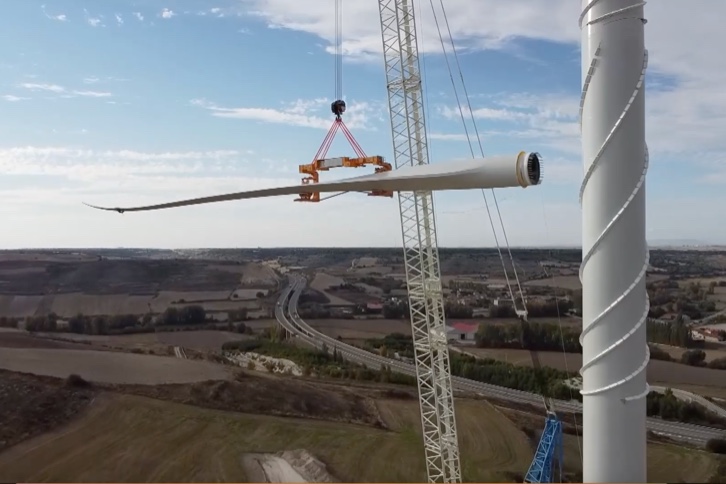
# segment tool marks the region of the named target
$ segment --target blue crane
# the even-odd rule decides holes
[[[563,432],[562,423],[555,411],[553,401],[549,394],[548,386],[543,374],[540,360],[537,352],[532,346],[533,339],[530,325],[527,320],[527,314],[525,310],[519,314],[522,330],[522,345],[529,350],[537,380],[540,387],[540,391],[546,411],[545,425],[536,449],[535,454],[524,480],[525,483],[548,483],[555,482],[555,469],[559,469],[557,475],[560,483],[563,475]]]

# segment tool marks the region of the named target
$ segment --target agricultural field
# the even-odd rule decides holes
[[[343,423],[244,414],[205,409],[136,396],[107,394],[96,398],[86,414],[63,429],[21,443],[0,455],[0,468],[7,479],[16,481],[171,482],[193,481],[200,482],[243,482],[248,479],[240,454],[304,449],[327,464],[328,471],[340,482],[421,482],[425,480],[417,403],[413,401],[378,400],[381,416],[393,431]],[[458,404],[459,426],[462,430],[462,458],[464,479],[471,482],[511,480],[511,475],[527,467],[532,451],[526,439],[507,419],[485,402],[465,401]],[[160,455],[175,455],[176,459],[159,459]],[[75,449],[70,455],[66,449]]]
[[[726,281],[726,277],[717,277],[713,278],[691,278],[678,281],[679,286],[684,289],[688,287],[692,283],[697,283],[706,288],[713,282],[718,283],[722,281]],[[716,304],[716,310],[721,311],[726,309],[726,287],[722,286],[716,286],[714,289],[714,294],[708,295],[708,299],[714,301]]]
[[[712,343],[708,343],[708,346],[702,350],[706,355],[705,362],[709,362],[715,359],[726,357],[726,344]],[[660,349],[668,353],[673,359],[680,359],[685,350],[682,348],[660,344],[654,344]],[[726,380],[726,375],[724,377]],[[726,383],[724,385],[726,388]]]
[[[523,285],[528,286],[533,286],[554,287],[569,290],[574,290],[581,289],[582,285],[576,272],[574,275],[554,275],[548,278],[528,281],[524,282]],[[666,279],[669,277],[665,275],[649,275],[647,277],[647,282],[654,282],[660,280]]]
[[[263,288],[231,291],[187,291],[161,292],[157,295],[143,295],[111,294],[101,295],[78,293],[72,293],[41,296],[13,295],[0,295],[0,315],[11,317],[25,317],[53,312],[62,318],[67,318],[80,314],[91,316],[100,315],[132,314],[161,313],[168,307],[187,304],[199,304],[209,311],[225,311],[241,308],[256,309],[260,306],[254,295]],[[236,299],[229,299],[232,292],[239,292],[246,296],[248,292],[252,292],[254,296]]]
[[[278,288],[281,278],[266,264],[254,262],[223,263],[218,261],[158,259],[149,258],[107,259],[100,255],[64,253],[52,254],[40,252],[2,252],[0,256],[0,316],[20,318],[45,315],[52,312],[65,319],[81,313],[90,316],[100,315],[162,313],[169,305],[199,303],[209,311],[225,311],[242,307],[254,310],[260,308],[256,295],[261,292],[266,295]]]
[[[647,374],[648,382],[653,385],[685,389],[704,396],[717,397],[726,397],[726,387],[724,383],[726,376],[723,370],[695,367],[672,362],[651,360],[648,367]],[[478,357],[495,359],[515,364],[530,366],[532,365],[530,354],[527,350],[513,349],[500,349],[470,348],[461,348],[461,351]],[[538,352],[541,365],[562,370],[577,371],[582,365],[582,354],[564,354],[560,352]]]
[[[0,369],[17,372],[29,373],[60,378],[65,378],[72,374],[77,374],[89,381],[119,384],[135,383],[152,385],[168,383],[185,383],[210,380],[223,380],[231,378],[231,374],[226,367],[208,362],[142,354],[106,351],[67,349],[33,348],[4,348],[0,353]]]
[[[341,298],[327,291],[331,287],[340,285],[344,283],[344,279],[322,272],[317,272],[313,280],[310,285],[310,287],[322,293],[330,300],[329,304],[340,306],[350,306],[354,304],[350,301]]]
[[[355,340],[371,338],[380,338],[392,333],[411,334],[410,323],[407,319],[331,319],[306,319],[306,322],[323,333],[334,338],[340,337],[344,340]],[[555,318],[538,318],[532,320],[541,323],[562,324],[563,327],[574,327],[579,328],[582,324],[580,319],[563,317],[559,321]],[[459,321],[468,324],[484,324],[503,325],[520,324],[515,319],[487,319],[469,319]],[[447,322],[451,323],[459,320],[452,319]]]
[[[94,335],[67,333],[38,333],[35,337],[26,335],[26,339],[31,338],[37,341],[44,341],[54,343],[58,341],[84,343],[87,349],[89,346],[102,347],[141,348],[152,347],[156,345],[171,346],[178,346],[201,351],[210,350],[219,350],[225,342],[247,339],[251,336],[227,331],[211,330],[197,330],[195,331],[176,331],[114,335]],[[0,333],[0,346],[3,345],[4,336]],[[85,346],[77,344],[69,343],[75,346]]]
[[[37,336],[30,335],[23,331],[4,328],[0,328],[0,348],[34,348],[57,349],[72,349],[76,350],[91,349],[87,345],[71,342],[61,341],[48,339]]]
[[[718,465],[718,457],[713,454],[668,443],[649,441],[647,450],[648,468],[648,482],[708,482],[709,478],[714,474]],[[565,433],[563,437],[565,472],[571,473],[581,471],[582,453],[582,428],[577,428],[576,435]],[[529,435],[538,436],[542,429],[543,423],[543,418],[510,409],[503,409],[502,412],[515,423],[519,429],[527,428]],[[569,427],[573,422],[566,417],[562,422]]]
[[[347,386],[330,382],[238,373],[235,380],[168,385],[125,384],[72,387],[60,381],[0,371],[0,388],[16,390],[11,394],[0,391],[0,401],[12,408],[25,408],[24,412],[6,422],[0,415],[0,428],[4,439],[14,445],[21,434],[31,436],[0,453],[0,469],[7,480],[42,482],[232,482],[259,481],[246,464],[248,457],[287,451],[308,452],[325,464],[332,482],[421,482],[425,479],[418,404],[410,387],[393,393],[390,385],[366,384]],[[526,436],[541,429],[541,417],[527,415],[529,434],[522,431],[523,421],[509,417],[513,410],[501,410],[482,400],[456,399],[463,482],[520,482],[532,458],[535,442]],[[656,482],[674,481],[705,482],[716,467],[712,455],[671,445],[650,443],[649,448],[649,479]],[[576,436],[565,436],[566,471],[578,473],[580,458]],[[158,459],[159,455],[175,455],[176,459]],[[44,406],[46,401],[57,402],[53,407]]]

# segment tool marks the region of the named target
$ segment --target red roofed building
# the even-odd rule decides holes
[[[473,343],[475,340],[475,336],[479,326],[477,323],[455,322],[449,324],[447,331],[447,339],[450,341]]]

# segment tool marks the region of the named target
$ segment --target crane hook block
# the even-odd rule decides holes
[[[335,100],[331,105],[331,110],[333,114],[337,117],[340,117],[346,110],[346,103],[342,100]]]

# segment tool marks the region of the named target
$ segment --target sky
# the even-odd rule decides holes
[[[334,94],[334,0],[7,0],[0,21],[0,159],[0,248],[141,247],[160,248],[330,246],[401,246],[400,221],[397,200],[350,193],[318,204],[295,203],[291,197],[223,203],[144,213],[99,212],[82,205],[133,206],[274,186],[300,184],[298,165],[311,162],[334,118],[328,109]],[[569,0],[445,0],[446,11],[485,156],[538,150],[545,159],[545,180],[540,187],[495,190],[511,246],[580,245],[581,217],[578,194],[583,174],[578,113],[581,87],[579,1]],[[646,90],[647,140],[651,157],[647,186],[647,238],[652,241],[687,240],[726,245],[726,88],[726,56],[722,55],[722,24],[726,3],[709,0],[656,0],[646,4],[646,42],[650,57]],[[393,159],[377,3],[373,0],[343,0],[343,94],[349,109],[343,119],[367,154]],[[431,164],[471,157],[429,1],[416,0]],[[491,247],[495,243],[481,191],[436,193],[435,198],[439,245],[451,247]],[[370,173],[373,169],[336,169],[321,175],[323,181]],[[352,148],[338,135],[328,156],[353,156]]]

